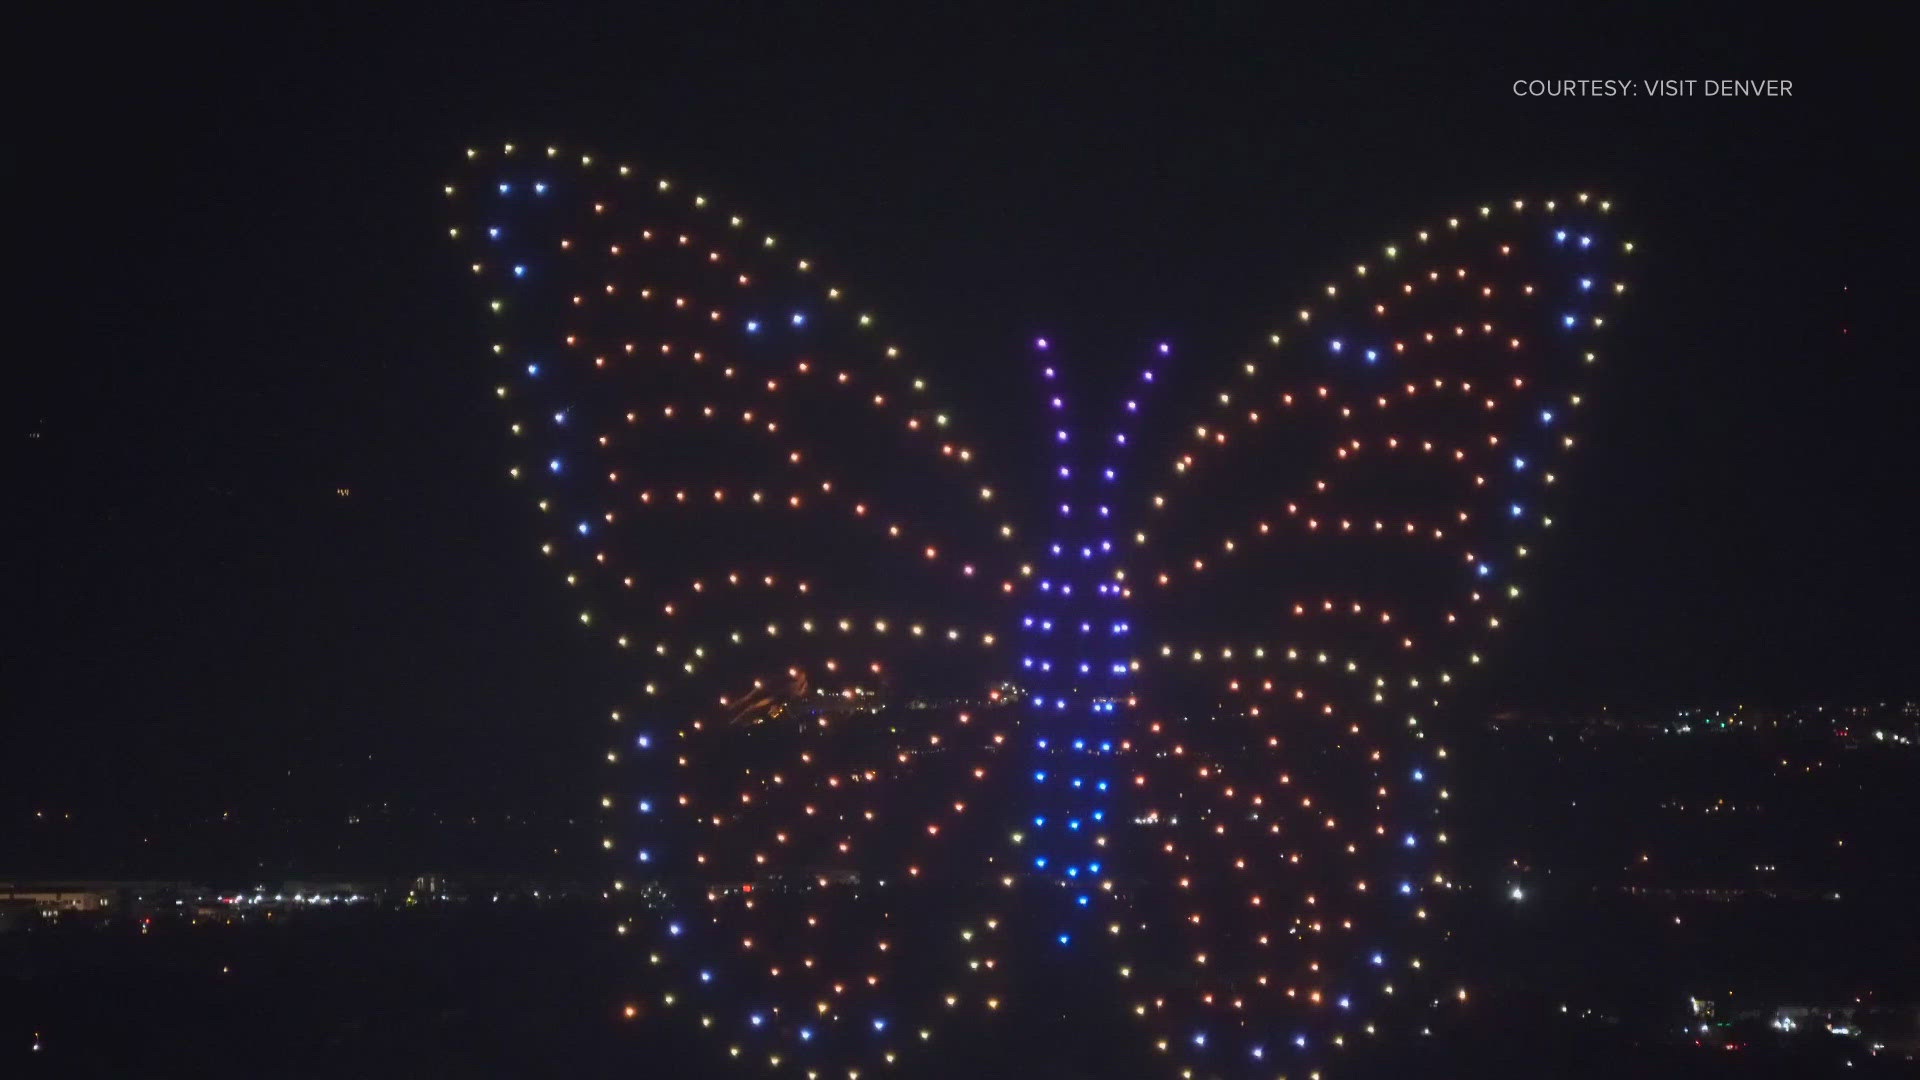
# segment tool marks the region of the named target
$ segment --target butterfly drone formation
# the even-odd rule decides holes
[[[512,440],[508,476],[538,504],[541,554],[578,602],[578,621],[633,673],[614,705],[603,798],[622,938],[638,945],[629,1015],[676,1016],[746,1068],[811,1079],[915,1074],[962,1050],[979,1053],[1021,1010],[1062,1004],[1035,981],[1057,970],[1094,973],[1134,1028],[1112,1024],[1175,1077],[1321,1077],[1379,1040],[1429,1031],[1469,998],[1438,961],[1449,898],[1449,749],[1434,714],[1449,684],[1476,666],[1517,602],[1531,548],[1553,525],[1551,504],[1629,242],[1614,227],[1608,202],[1584,194],[1477,206],[1379,246],[1235,355],[1196,359],[1151,342],[1107,402],[1071,387],[1071,342],[1038,338],[1029,347],[1045,449],[1038,455],[985,444],[999,419],[951,412],[911,350],[827,270],[697,192],[628,164],[558,147],[474,149],[447,191],[458,241],[491,311],[489,339]],[[1174,383],[1205,392],[1188,402],[1152,401]]]

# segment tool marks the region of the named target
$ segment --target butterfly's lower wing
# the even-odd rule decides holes
[[[889,1063],[932,1039],[939,1017],[1000,1007],[995,882],[961,852],[977,851],[1005,737],[989,687],[1006,663],[999,628],[1022,585],[1003,491],[980,452],[877,320],[807,259],[696,193],[622,163],[543,146],[475,149],[447,190],[457,240],[492,313],[488,341],[512,446],[509,476],[539,510],[539,550],[578,601],[583,632],[606,642],[626,672],[601,803],[609,814],[605,845],[632,865],[613,885],[634,901],[617,931],[637,940],[648,970],[635,978],[636,1009],[681,1011],[735,1056],[839,1075]]]
[[[1434,716],[1447,687],[1475,667],[1524,599],[1527,558],[1550,531],[1563,462],[1575,447],[1582,388],[1599,356],[1629,243],[1604,200],[1581,196],[1477,207],[1375,249],[1259,345],[1236,358],[1163,459],[1147,461],[1147,491],[1115,579],[1126,582],[1141,635],[1140,714],[1148,729],[1129,786],[1142,827],[1123,834],[1136,919],[1114,934],[1136,1014],[1176,1065],[1222,1076],[1303,1075],[1393,1036],[1418,1035],[1467,992],[1432,954],[1453,878],[1445,812],[1451,794],[1446,732]]]

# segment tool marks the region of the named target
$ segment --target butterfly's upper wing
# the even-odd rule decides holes
[[[1132,778],[1138,828],[1125,848],[1140,910],[1157,916],[1119,947],[1159,1048],[1231,1075],[1271,1075],[1276,1063],[1319,1063],[1383,1034],[1425,1028],[1437,1002],[1465,994],[1424,956],[1444,897],[1458,885],[1447,858],[1448,741],[1434,714],[1448,686],[1475,668],[1525,600],[1528,557],[1550,533],[1565,460],[1577,448],[1583,386],[1601,357],[1631,241],[1618,230],[1609,201],[1581,195],[1476,206],[1373,249],[1233,363],[1187,420],[1171,453],[1144,461],[1145,485],[1115,578],[1127,582],[1139,633],[1141,711],[1152,732]]]

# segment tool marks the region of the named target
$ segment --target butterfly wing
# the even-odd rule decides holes
[[[1114,935],[1153,1044],[1183,1066],[1248,1077],[1363,1053],[1368,1044],[1423,1030],[1466,992],[1433,958],[1447,896],[1460,884],[1448,859],[1449,742],[1436,714],[1447,688],[1476,667],[1524,600],[1527,559],[1551,531],[1564,461],[1576,448],[1583,385],[1602,356],[1611,305],[1626,288],[1621,265],[1632,249],[1604,199],[1584,196],[1476,207],[1376,248],[1233,364],[1186,423],[1172,452],[1146,462],[1146,488],[1121,569],[1143,632],[1140,714],[1149,730],[1133,763],[1134,820],[1120,862],[1133,872],[1131,910],[1150,915]]]
[[[475,149],[447,190],[458,241],[492,317],[488,346],[508,424],[511,481],[536,506],[540,553],[579,602],[579,623],[618,655],[629,682],[614,711],[605,845],[629,865],[613,885],[639,905],[619,926],[650,958],[635,1007],[683,1011],[738,1056],[842,1068],[883,1065],[925,1040],[934,1016],[999,1008],[990,875],[953,852],[979,850],[976,795],[997,780],[991,764],[1006,735],[982,718],[998,707],[990,687],[1006,664],[1000,627],[1022,586],[1015,525],[989,461],[877,319],[811,261],[702,195],[629,165],[557,148]]]

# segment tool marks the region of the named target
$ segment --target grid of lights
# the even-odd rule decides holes
[[[1385,1030],[1421,1032],[1468,996],[1424,958],[1448,893],[1448,751],[1433,715],[1445,688],[1478,663],[1522,593],[1518,572],[1553,521],[1549,508],[1626,254],[1607,201],[1589,196],[1483,205],[1381,246],[1230,362],[1168,448],[1143,418],[1171,379],[1175,343],[1152,343],[1115,390],[1111,425],[1068,389],[1069,343],[1039,336],[1029,346],[1048,445],[1040,487],[1009,484],[967,417],[940,404],[931,378],[819,264],[681,184],[587,152],[507,145],[475,150],[446,191],[469,268],[485,294],[513,458],[507,473],[539,510],[540,553],[579,600],[578,622],[638,668],[631,697],[613,710],[604,846],[622,861],[612,888],[637,900],[614,931],[638,942],[647,970],[626,1012],[681,1012],[744,1063],[813,1079],[882,1073],[951,1029],[1023,1007],[1020,971],[1053,948],[1093,956],[1121,982],[1149,1047],[1179,1076],[1315,1076]],[[907,702],[915,681],[943,671],[977,689]]]

